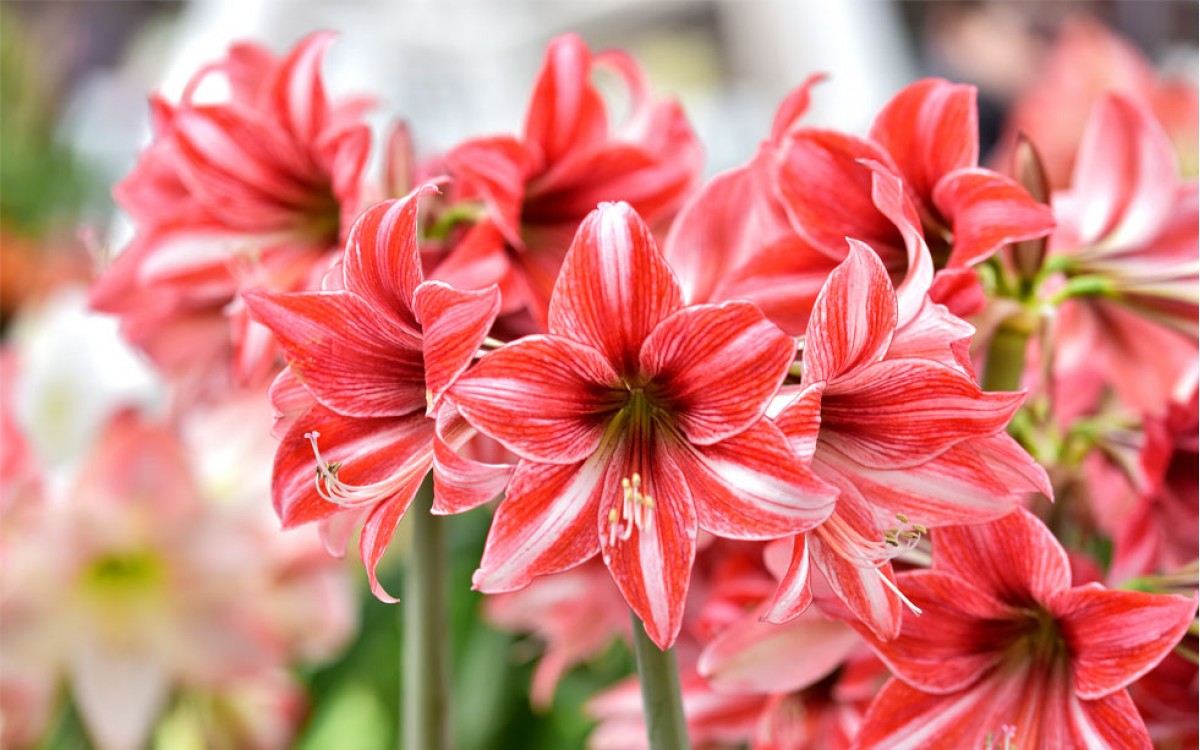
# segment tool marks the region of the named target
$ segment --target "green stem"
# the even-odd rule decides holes
[[[1026,346],[1029,338],[1029,332],[1020,328],[1002,324],[995,333],[988,349],[982,388],[987,391],[1014,391],[1019,389],[1022,374],[1024,370]]]
[[[432,479],[427,477],[407,513],[411,526],[411,551],[404,590],[403,633],[404,654],[402,747],[406,750],[447,750],[451,747],[449,712],[449,643],[447,633],[444,569],[446,565],[443,534],[444,519],[431,515]]]
[[[651,641],[637,615],[632,614],[634,649],[640,683],[650,750],[686,750],[690,747],[683,707],[679,674],[673,649],[661,650]]]

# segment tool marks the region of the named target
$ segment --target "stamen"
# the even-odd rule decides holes
[[[422,460],[409,461],[398,473],[378,482],[365,485],[355,485],[344,482],[337,476],[343,462],[328,462],[322,455],[318,446],[319,431],[310,431],[303,436],[310,441],[317,462],[315,481],[316,492],[325,500],[345,508],[356,508],[370,506],[395,494],[415,479],[418,473],[424,473],[429,466]]]
[[[622,495],[620,503],[609,511],[608,518],[610,526],[609,533],[609,546],[615,545],[617,540],[626,541],[631,537],[635,527],[641,532],[648,531],[652,525],[654,505],[652,496],[641,493],[641,477],[637,472],[621,481]]]

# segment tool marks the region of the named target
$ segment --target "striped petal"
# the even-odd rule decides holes
[[[708,445],[728,438],[748,428],[762,417],[771,398],[781,385],[795,354],[795,342],[774,326],[753,303],[738,301],[715,306],[707,305],[690,306],[674,313],[654,329],[641,348],[641,373],[653,382],[654,399],[661,400],[674,417],[675,423],[691,443]]]
[[[638,369],[638,356],[644,341],[661,321],[682,306],[681,291],[672,271],[659,253],[648,227],[627,203],[603,204],[584,219],[568,252],[550,302],[549,331],[598,349],[621,375],[635,375]]]
[[[886,270],[876,254],[866,245],[856,240],[849,240],[850,252],[846,260],[831,273],[817,299],[805,337],[804,362],[804,378],[806,383],[826,381],[849,375],[882,358],[887,349],[896,326],[897,314],[896,297]]]
[[[1133,591],[1108,591],[1096,585],[1075,588],[1054,597],[1048,604],[1058,620],[1071,655],[1071,666],[1076,692],[1081,698],[1095,699],[1127,687],[1158,664],[1180,641],[1195,617],[1197,599],[1171,595],[1156,595]]]
[[[506,497],[497,509],[488,536],[480,565],[473,577],[473,588],[486,593],[497,593],[524,588],[536,576],[559,572],[582,563],[600,551],[600,542],[595,525],[603,497],[618,494],[619,484],[606,484],[608,456],[600,452],[586,461],[572,465],[558,466],[523,461],[519,463],[508,488]]]
[[[951,268],[975,265],[989,257],[1006,244],[1047,236],[1056,224],[1050,206],[1035,200],[1028,191],[1013,179],[985,169],[964,169],[950,173],[937,184],[933,192],[933,200],[939,212],[950,222],[953,235],[953,248],[947,265]]]
[[[423,330],[423,355],[429,414],[433,413],[443,394],[471,363],[488,333],[500,309],[500,292],[495,286],[476,291],[463,291],[437,281],[427,281],[417,287],[413,301],[415,311]]]
[[[347,416],[368,417],[399,416],[424,409],[426,401],[424,375],[419,339],[411,332],[384,315],[360,298],[347,292],[313,292],[289,294],[274,294],[256,291],[243,294],[243,298],[256,320],[270,328],[283,348],[291,369],[315,398],[327,407]]]
[[[878,115],[870,131],[870,138],[889,153],[905,178],[923,202],[928,205],[936,184],[951,171],[977,165],[979,153],[976,90],[973,86],[931,78],[918,81],[908,86],[895,96]]]
[[[933,459],[963,440],[993,435],[1003,430],[1025,397],[1022,393],[985,393],[965,374],[936,363],[922,360],[886,360],[861,369],[852,377],[828,384],[822,399],[822,446],[832,449],[853,462],[876,469],[893,469],[917,466]]]
[[[837,491],[815,476],[790,449],[782,432],[768,420],[761,420],[756,425],[733,437],[709,446],[679,446],[673,456],[682,471],[695,504],[700,527],[719,536],[736,539],[771,539],[811,530],[831,513]]]
[[[488,354],[457,381],[449,393],[457,408],[472,425],[526,459],[546,463],[565,464],[577,463],[597,451],[603,431],[619,405],[618,379],[606,360],[595,350],[559,336],[529,336]]]

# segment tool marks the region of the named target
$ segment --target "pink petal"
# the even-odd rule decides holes
[[[627,203],[602,204],[585,218],[566,257],[550,302],[549,331],[597,348],[623,376],[637,374],[638,354],[646,338],[662,320],[682,306],[681,292],[672,272],[658,251],[648,227]]]
[[[458,413],[451,404],[445,404],[438,412],[438,429],[434,439],[434,500],[432,512],[436,514],[449,514],[465,512],[494,499],[504,491],[516,467],[508,464],[487,464],[460,455],[458,449],[478,434]]]
[[[360,557],[367,572],[370,589],[374,596],[383,602],[392,603],[399,601],[383,588],[377,577],[377,568],[380,560],[390,544],[400,521],[411,504],[425,477],[425,472],[415,473],[407,483],[397,487],[389,499],[376,505],[364,521],[359,540]],[[422,508],[418,512],[427,512]]]
[[[1011,467],[1007,451],[998,454],[991,441],[1001,439],[1012,441],[1011,437],[1002,433],[991,438],[964,441],[924,464],[897,469],[877,469],[842,460],[833,452],[822,455],[822,461],[853,477],[855,485],[867,501],[889,514],[901,513],[911,518],[912,522],[931,527],[953,524],[973,524],[995,519],[1008,514],[1027,493],[1041,490],[1044,473],[1019,446],[1014,449],[1022,454],[1027,466]],[[1028,470],[1028,476],[1014,470]]]
[[[883,578],[895,584],[895,578],[891,563],[886,563],[878,568],[848,560],[830,549],[819,533],[807,537],[813,562],[837,597],[859,621],[865,625],[878,637],[883,640],[893,639],[899,634],[902,620],[904,616],[903,603]]]
[[[805,129],[795,133],[787,140],[777,168],[779,197],[789,216],[796,231],[813,245],[833,258],[841,259],[847,236],[863,241],[878,251],[891,252],[899,246],[896,228],[877,208],[872,198],[872,173],[860,160],[885,163],[889,161],[887,154],[873,143],[848,135],[832,131]]]
[[[1069,562],[1063,548],[1040,520],[1021,507],[989,524],[941,528],[934,533],[934,569],[958,576],[1004,602],[1018,605],[1045,604],[1056,594],[1068,588],[1071,582]]]
[[[133,748],[143,746],[148,740],[157,718],[165,708],[171,695],[172,679],[168,665],[152,643],[145,642],[130,644],[122,642],[115,644],[107,642],[101,632],[87,632],[73,640],[67,666],[72,698],[92,739],[102,748]]]
[[[861,642],[855,631],[840,621],[825,619],[814,613],[784,625],[761,622],[751,617],[728,628],[715,640],[706,646],[699,659],[697,669],[717,692],[744,693],[789,693],[809,687],[834,671]]]
[[[281,441],[275,457],[272,484],[272,493],[275,509],[285,528],[324,519],[347,510],[347,506],[335,504],[321,497],[316,488],[317,462],[311,442],[305,434],[319,432],[317,443],[323,457],[330,463],[339,463],[338,478],[352,485],[371,485],[404,475],[423,476],[428,470],[432,457],[433,422],[419,412],[400,418],[365,419],[347,418],[316,405],[296,421]]]
[[[1045,236],[1053,230],[1055,223],[1051,207],[1037,201],[1015,180],[985,169],[964,169],[950,173],[935,186],[933,200],[938,210],[950,222],[954,240],[948,267],[971,266],[985,260],[1006,244]]]
[[[519,463],[508,488],[506,497],[495,513],[480,565],[473,577],[473,588],[486,593],[497,593],[519,589],[529,584],[535,576],[559,572],[580,564],[601,550],[595,524],[604,498],[617,495],[619,485],[608,482],[608,454],[597,453],[584,462],[560,466],[523,461]]]
[[[897,325],[902,327],[908,324],[919,311],[933,282],[934,270],[932,257],[925,241],[920,217],[902,179],[890,168],[883,163],[876,161],[863,160],[862,164],[872,172],[871,196],[873,204],[893,225],[902,237],[906,255],[907,268],[903,279],[896,288],[898,314]],[[877,252],[883,252],[885,246],[869,242]]]
[[[790,449],[784,436],[772,422],[764,419],[742,433],[712,445],[695,447],[679,445],[673,455],[686,480],[698,515],[700,527],[719,536],[737,539],[765,539],[782,537],[807,531],[825,519],[833,509],[836,490],[817,478]]]
[[[1145,106],[1118,94],[1109,94],[1094,107],[1081,142],[1068,196],[1071,210],[1061,217],[1065,232],[1078,246],[1100,242],[1114,249],[1136,247],[1152,239],[1171,213],[1178,176],[1175,156],[1170,141]],[[1056,210],[1061,198],[1055,195]]]
[[[728,299],[715,296],[730,270],[736,268],[762,248],[794,234],[786,215],[770,189],[771,151],[763,149],[746,165],[718,174],[687,202],[672,225],[662,252],[678,275],[687,302],[719,302]]]
[[[820,405],[825,384],[819,382],[805,387],[773,420],[785,435],[791,447],[801,459],[807,463],[811,463],[818,444],[821,421]]]
[[[896,299],[886,270],[876,254],[867,246],[856,240],[849,240],[850,250],[848,258],[831,273],[815,304],[805,338],[804,361],[804,379],[806,383],[825,381],[851,374],[880,359],[887,349],[896,325]]]
[[[1003,430],[1024,398],[1022,393],[985,393],[965,374],[936,363],[920,360],[886,360],[861,369],[852,377],[830,383],[823,394],[821,445],[836,451],[853,462],[876,469],[892,469],[916,466],[931,460],[963,440],[991,435]]]
[[[488,354],[457,381],[450,391],[450,396],[464,417],[479,430],[500,442],[515,453],[529,460],[557,464],[577,463],[596,451],[603,432],[620,403],[619,380],[605,359],[593,349],[562,337],[540,335],[526,337]]]
[[[675,312],[653,330],[641,350],[641,371],[652,383],[654,395],[673,416],[676,424],[690,442],[705,445],[723,440],[748,428],[762,417],[769,401],[783,382],[796,350],[794,341],[766,319],[756,306],[747,302],[729,302],[718,306],[706,305],[691,306]]]
[[[973,86],[951,83],[941,79],[923,79],[908,86],[895,96],[878,115],[870,131],[870,137],[890,154],[906,180],[912,185],[917,195],[926,205],[939,180],[953,170],[976,166],[979,154],[976,90]]]
[[[804,335],[819,293],[828,277],[838,263],[825,254],[813,248],[799,236],[788,236],[764,247],[739,267],[722,271],[720,284],[711,296],[712,301],[735,299],[744,299],[757,305],[765,316],[790,336]]]
[[[792,549],[786,570],[780,580],[779,587],[768,602],[763,617],[765,621],[778,624],[785,623],[799,616],[811,605],[813,598],[810,582],[811,559],[808,543],[808,535],[798,535],[792,539]]]
[[[444,393],[469,366],[492,325],[500,308],[500,293],[495,286],[477,291],[462,291],[438,281],[426,281],[418,287],[414,296],[414,307],[424,334],[423,348],[426,386],[429,392],[429,410],[431,414]]]
[[[673,646],[682,624],[683,613],[696,547],[697,525],[696,513],[686,487],[684,474],[671,456],[671,447],[656,440],[649,445],[624,436],[602,483],[607,490],[601,498],[597,522],[604,560],[630,607],[642,622],[649,637],[662,650]],[[621,513],[620,479],[631,477],[636,472],[642,477],[645,494],[653,497],[654,505],[648,526],[632,529],[630,539],[613,538],[612,512]]]
[[[956,356],[955,345],[971,337],[976,330],[973,326],[950,312],[947,308],[926,297],[914,316],[894,334],[886,355],[886,359],[919,359],[935,361],[948,366],[963,369],[963,365]],[[963,271],[973,279],[974,271]],[[944,271],[938,274],[938,280],[944,279]],[[973,376],[973,371],[965,370],[968,374]]]
[[[565,34],[554,39],[550,44],[527,111],[524,130],[526,141],[538,147],[544,163],[552,164],[572,150],[585,148],[604,139],[607,132],[607,119],[602,101],[590,82],[592,55],[579,35]]]
[[[354,292],[410,328],[417,329],[417,324],[412,301],[416,289],[424,279],[419,254],[417,225],[420,199],[427,194],[439,192],[433,184],[425,182],[402,200],[391,200],[376,204],[362,213],[350,231],[345,253],[344,270],[346,290]]]
[[[1020,634],[1019,623],[1022,614],[955,576],[932,570],[905,572],[897,578],[902,592],[923,612],[920,616],[905,617],[899,638],[883,640],[868,632],[864,632],[876,652],[892,672],[912,686],[931,693],[948,694],[963,690],[980,679],[1003,659],[1005,651]],[[1010,630],[1005,627],[1015,621]]]
[[[1158,664],[1180,641],[1195,616],[1196,600],[1180,596],[1156,595],[1133,591],[1109,591],[1097,587],[1083,586],[1056,595],[1050,605],[1058,620],[1071,655],[1071,667],[1077,695],[1085,699],[1095,699],[1127,687]]]
[[[772,124],[770,139],[773,144],[780,144],[783,139],[798,127],[799,122],[807,111],[810,103],[810,91],[813,86],[824,81],[828,76],[824,73],[816,73],[811,75],[785,97],[778,108]]]
[[[344,415],[366,417],[399,416],[424,409],[426,401],[424,374],[419,340],[414,333],[393,321],[355,295],[341,291],[280,294],[250,292],[242,295],[254,317],[274,332],[295,374],[322,404]]]
[[[515,247],[523,247],[520,231],[522,216],[522,203],[525,197],[525,182],[533,167],[531,156],[521,143],[510,137],[495,137],[472,140],[458,146],[445,155],[446,165],[466,192],[482,197],[489,211],[490,219],[509,243]]]
[[[328,125],[329,109],[320,73],[320,67],[325,54],[337,36],[330,32],[317,32],[308,36],[297,44],[274,72],[272,79],[266,83],[264,92],[278,121],[301,143],[313,143],[317,137]]]

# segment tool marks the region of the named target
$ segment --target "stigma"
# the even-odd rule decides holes
[[[649,530],[652,524],[655,504],[651,496],[642,492],[641,476],[636,472],[621,481],[622,496],[618,506],[611,508],[608,515],[609,529],[609,546],[615,545],[618,540],[625,541],[631,537],[635,527],[640,533]]]

